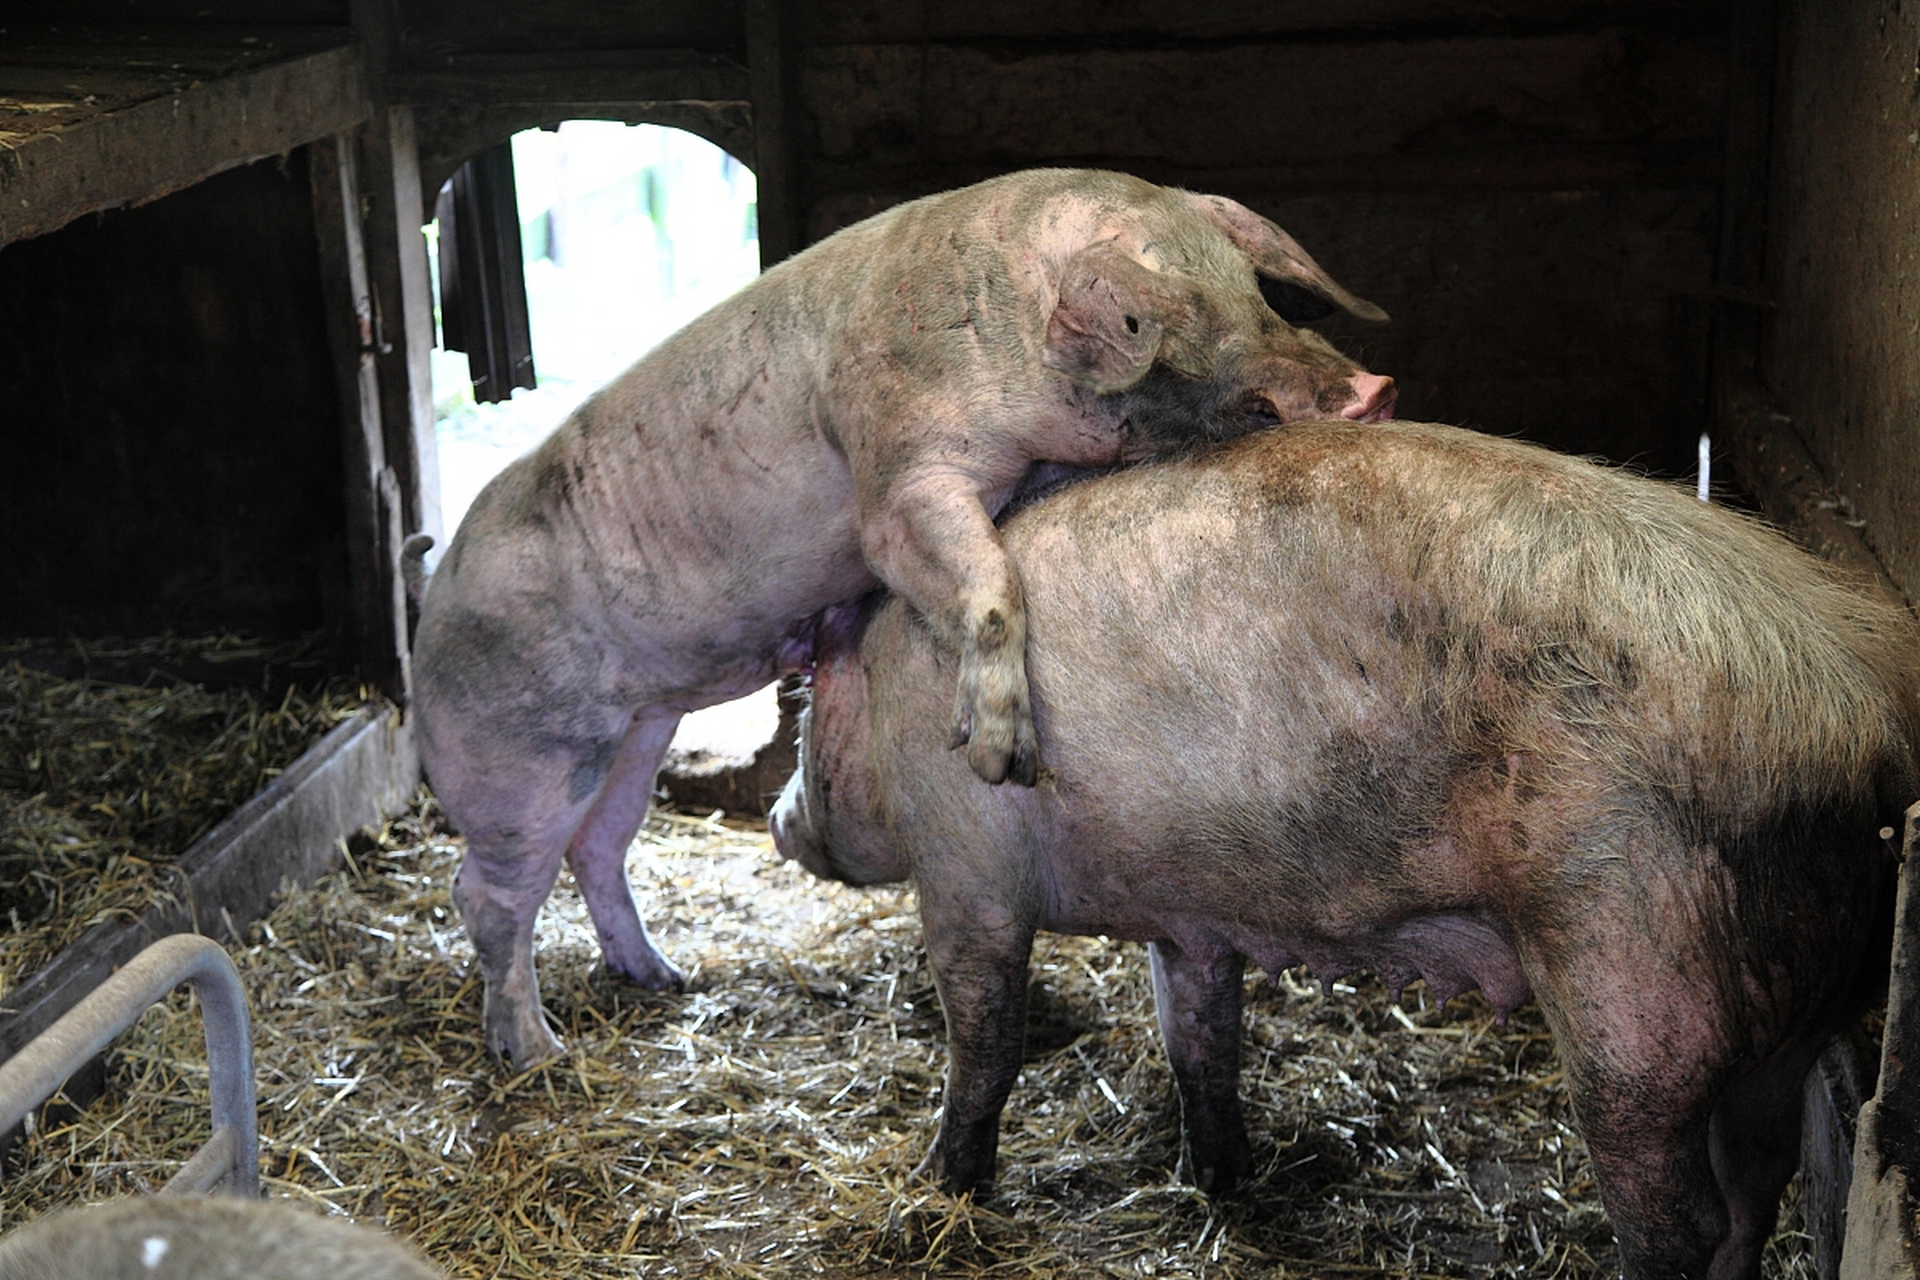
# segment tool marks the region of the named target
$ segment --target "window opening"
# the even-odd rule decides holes
[[[576,120],[520,133],[471,161],[442,189],[428,233],[439,342],[431,357],[444,526],[450,537],[480,489],[509,462],[536,446],[582,402],[670,334],[752,280],[760,269],[754,174],[721,148],[681,129],[595,120]],[[772,736],[778,713],[771,686],[760,694],[688,717],[675,744],[674,753],[749,754]],[[524,290],[517,337],[514,292]],[[507,269],[517,250],[520,272]]]

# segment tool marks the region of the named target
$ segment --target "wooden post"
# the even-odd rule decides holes
[[[362,205],[355,137],[340,135],[310,145],[310,172],[329,336],[340,400],[346,498],[349,599],[357,658],[363,675],[390,697],[401,699],[408,684],[406,610],[397,558],[404,523],[399,485],[387,458],[377,366],[374,315],[360,212]]]
[[[431,280],[419,210],[423,209],[412,107],[388,106],[377,109],[374,120],[359,136],[359,154],[374,341],[387,458],[398,484],[405,533],[426,533],[443,543],[430,362],[433,341]]]
[[[796,180],[796,167],[791,124],[791,60],[781,0],[746,0],[745,13],[753,124],[758,230],[762,271],[805,247]]]

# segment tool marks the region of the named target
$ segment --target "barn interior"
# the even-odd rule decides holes
[[[443,539],[430,371],[438,300],[422,231],[453,175],[521,130],[582,118],[671,125],[713,141],[754,171],[763,266],[901,201],[1027,166],[1095,166],[1237,199],[1288,229],[1342,284],[1388,311],[1389,325],[1330,319],[1321,330],[1367,367],[1397,379],[1400,417],[1455,423],[1692,482],[1705,457],[1715,498],[1759,510],[1840,566],[1910,604],[1920,576],[1920,268],[1920,13],[1883,0],[1532,0],[985,2],[449,3],[441,0],[15,0],[0,17],[0,516],[0,641],[16,670],[134,685],[246,685],[273,700],[335,698],[309,720],[321,754],[267,765],[260,793],[196,842],[188,909],[135,904],[132,927],[68,921],[81,952],[8,974],[7,1052],[56,1018],[88,980],[155,931],[194,926],[239,943],[285,875],[306,881],[334,860],[341,835],[405,810],[420,774],[405,715],[410,676],[402,543],[417,532]],[[1920,1105],[1885,1078],[1868,1138],[1884,1153],[1873,1184],[1904,1205],[1903,1160],[1920,1144]],[[1887,1256],[1912,1257],[1912,1212],[1886,1210]],[[161,641],[241,635],[231,662]],[[26,797],[41,791],[21,746],[0,783]],[[480,246],[486,271],[518,270],[505,236]],[[778,782],[773,765],[738,788],[743,810]],[[1859,1099],[1827,1081],[1846,1134]],[[1888,1035],[1899,1032],[1905,987],[1896,978]]]

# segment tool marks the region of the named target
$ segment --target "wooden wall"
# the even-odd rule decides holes
[[[1339,278],[1395,315],[1392,327],[1335,326],[1335,337],[1372,367],[1400,379],[1402,411],[1689,473],[1706,413],[1708,323],[1725,121],[1728,0],[1334,0],[1178,2],[1174,0],[953,0],[611,5],[594,0],[551,0],[535,6],[397,0],[401,93],[418,88],[424,112],[444,111],[457,72],[593,79],[608,59],[744,55],[773,14],[780,93],[770,100],[756,66],[755,115],[785,117],[775,153],[791,171],[794,238],[804,244],[901,200],[1027,165],[1100,165],[1239,198],[1290,228]],[[423,114],[423,158],[446,129]]]
[[[1843,509],[1884,565],[1910,594],[1920,588],[1920,57],[1920,7],[1887,3],[1784,0],[1780,11],[1766,223],[1766,303],[1761,370],[1779,409],[1818,462]]]
[[[245,629],[287,636],[317,629],[340,613],[346,573],[340,415],[326,325],[305,152],[232,170],[144,207],[89,216],[60,231],[0,248],[0,473],[7,485],[0,520],[0,635],[87,634]]]
[[[1452,421],[1680,472],[1689,471],[1705,414],[1707,330],[1724,127],[1728,7],[1722,3],[1456,3],[1449,0],[1206,4],[927,0],[910,6],[840,1],[795,7],[798,174],[805,229],[810,240],[900,199],[1024,165],[1100,165],[1238,198],[1288,227],[1338,278],[1394,315],[1393,326],[1336,328],[1347,349],[1400,381],[1402,415]]]

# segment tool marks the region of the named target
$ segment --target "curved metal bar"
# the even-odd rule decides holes
[[[147,1010],[183,982],[193,986],[201,1006],[207,1051],[214,1137],[167,1186],[165,1191],[206,1190],[224,1179],[230,1192],[243,1196],[258,1196],[258,1143],[249,1011],[238,973],[224,949],[209,939],[195,934],[176,934],[151,944],[0,1067],[0,1133],[13,1128]],[[229,1157],[221,1167],[208,1168],[223,1146]]]

